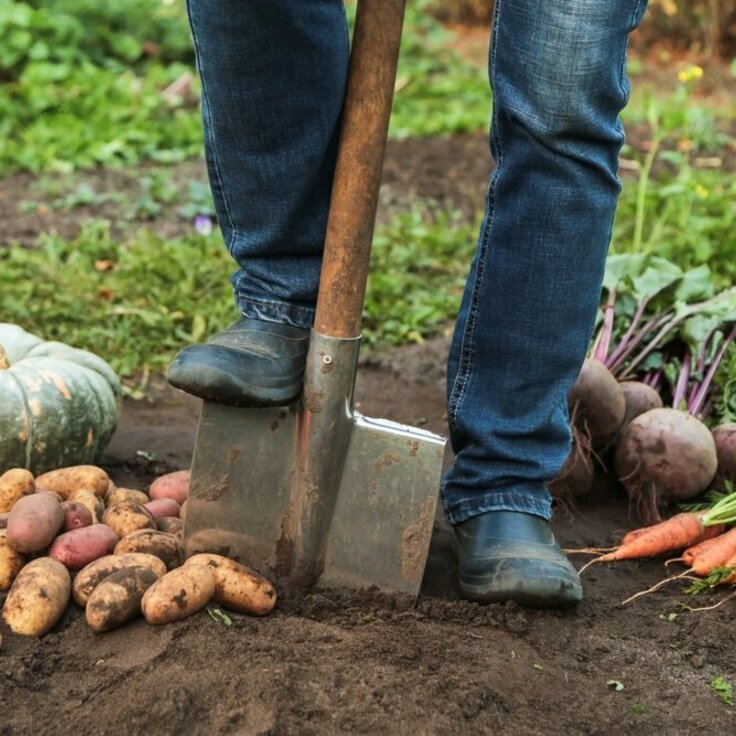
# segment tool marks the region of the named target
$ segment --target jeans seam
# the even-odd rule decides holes
[[[239,295],[236,296],[238,302],[243,302],[256,305],[265,305],[279,307],[284,307],[291,311],[295,311],[303,314],[306,316],[313,316],[315,311],[313,308],[299,306],[289,302],[283,301],[263,299],[255,299]]]
[[[494,98],[491,128],[491,136],[496,145],[497,157],[495,168],[488,190],[488,205],[491,214],[484,228],[482,237],[479,243],[475,278],[465,327],[460,347],[460,359],[448,406],[448,422],[451,428],[457,428],[457,413],[469,382],[474,351],[472,345],[478,313],[479,292],[482,287],[484,274],[484,261],[489,247],[490,233],[495,216],[495,187],[503,160],[502,144],[498,135],[498,107]],[[496,87],[493,83],[496,65],[498,20],[503,0],[497,0],[494,7],[493,30],[491,37],[490,70],[489,79],[492,89]]]
[[[226,244],[228,251],[232,256],[232,249],[236,231],[221,171],[221,165],[216,146],[208,95],[204,77],[200,72],[200,80],[203,103],[203,113],[206,118],[205,133],[211,144],[212,156],[217,184],[221,193],[230,231]],[[187,11],[194,45],[197,50],[197,65],[199,66],[199,44],[191,14],[190,5],[187,1]]]

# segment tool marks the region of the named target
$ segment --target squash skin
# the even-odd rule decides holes
[[[0,474],[11,468],[26,468],[36,475],[55,468],[81,464],[93,464],[98,460],[114,431],[120,414],[121,386],[115,373],[105,361],[91,353],[57,342],[46,342],[14,325],[0,322],[0,342],[7,356],[7,367],[0,369]]]

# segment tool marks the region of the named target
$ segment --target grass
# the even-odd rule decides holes
[[[51,234],[43,235],[36,250],[13,248],[0,251],[0,314],[42,335],[86,347],[105,356],[124,377],[162,370],[177,348],[224,327],[234,316],[227,278],[233,267],[216,233],[164,239],[134,226],[173,210],[183,219],[212,212],[211,198],[202,181],[176,185],[165,166],[138,178],[135,196],[94,190],[83,176],[84,167],[131,168],[144,160],[164,164],[201,154],[202,138],[195,81],[188,95],[164,95],[165,87],[193,70],[193,56],[183,4],[148,0],[123,0],[110,6],[90,0],[59,0],[51,5],[40,0],[11,0],[0,16],[0,175],[20,170],[37,173],[38,201],[19,204],[32,212],[37,205],[62,210],[109,202],[118,207],[116,224],[127,223],[125,238],[111,238],[109,222],[88,222],[72,242]],[[639,185],[630,178],[624,190],[614,230],[613,251],[655,251],[687,269],[708,262],[721,286],[736,282],[736,183],[713,160],[715,154],[732,145],[733,102],[715,109],[697,97],[699,80],[696,67],[688,67],[678,81],[676,70],[668,92],[636,85],[625,119],[633,128],[640,126],[659,148],[649,147],[651,171],[643,153],[625,148],[625,158],[639,162]],[[365,312],[364,333],[368,346],[416,341],[444,330],[456,312],[475,240],[476,223],[421,202],[412,210],[398,215],[377,232]],[[490,105],[485,69],[462,58],[452,48],[452,35],[428,15],[423,1],[408,6],[390,134],[398,137],[438,135],[487,129]],[[721,414],[736,417],[736,355],[725,362]],[[709,169],[697,162],[710,158]],[[634,78],[641,71],[632,61]]]
[[[68,241],[53,235],[43,235],[37,249],[12,248],[0,252],[0,312],[4,318],[48,339],[56,339],[94,351],[107,359],[123,377],[132,378],[144,371],[163,371],[177,349],[188,343],[199,341],[232,321],[236,315],[227,278],[234,268],[217,232],[206,237],[195,234],[166,240],[144,229],[125,242],[112,239],[108,221],[88,221],[74,240]],[[418,208],[398,216],[376,234],[363,334],[368,345],[417,341],[442,329],[456,310],[472,251],[474,227],[446,214]]]

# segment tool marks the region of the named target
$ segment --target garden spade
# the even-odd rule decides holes
[[[333,187],[315,321],[310,338],[302,399],[290,407],[238,408],[204,402],[195,448],[184,536],[187,554],[209,551],[228,555],[277,578],[288,587],[369,588],[417,597],[426,561],[437,500],[445,440],[440,436],[404,425],[363,416],[353,407],[353,391],[358,360],[360,325],[403,18],[405,0],[360,0],[355,24],[340,146]]]

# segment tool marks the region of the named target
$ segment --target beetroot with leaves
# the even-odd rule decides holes
[[[638,381],[625,381],[620,384],[624,395],[626,408],[623,425],[626,425],[635,418],[649,410],[662,407],[663,403],[661,397],[657,391],[646,383]]]
[[[715,489],[723,491],[726,490],[726,482],[736,485],[736,423],[727,423],[716,427],[713,431],[713,436],[715,444],[718,466],[716,478],[714,485]]]
[[[716,473],[717,463],[715,443],[712,434],[704,424],[688,413],[668,408],[659,408],[648,411],[634,419],[622,432],[615,454],[615,467],[617,476],[636,505],[645,521],[654,523],[660,520],[659,505],[669,502],[678,502],[694,497],[708,489]]]
[[[578,432],[589,439],[593,449],[603,448],[613,440],[623,423],[626,410],[626,403],[621,386],[607,368],[596,359],[586,359],[579,375],[568,396],[572,420]]]

